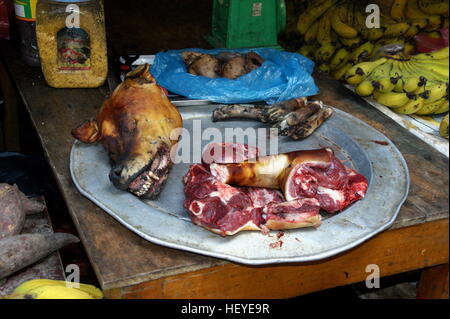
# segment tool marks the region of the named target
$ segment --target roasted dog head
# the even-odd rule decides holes
[[[172,104],[150,74],[148,65],[143,65],[127,75],[125,81],[118,86],[102,106],[96,118],[87,122],[78,128],[72,131],[72,135],[77,139],[85,143],[94,143],[99,141],[108,152],[112,163],[112,168],[109,176],[111,181],[117,188],[130,191],[136,195],[148,198],[152,198],[158,195],[169,173],[172,163],[170,156],[170,149],[178,141],[170,139],[175,129],[183,127],[180,113]]]

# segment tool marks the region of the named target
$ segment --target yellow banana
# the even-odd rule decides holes
[[[409,42],[405,42],[404,48],[404,52],[408,55],[414,54],[416,51],[416,46],[413,44]]]
[[[319,19],[319,23],[317,35],[317,42],[322,45],[330,44],[332,42],[331,27],[331,21],[332,11],[334,11],[330,9]]]
[[[387,60],[386,58],[382,58],[375,61],[362,62],[354,66],[347,71],[345,78],[348,83],[352,85],[356,85],[362,82],[365,78],[368,75],[377,67],[382,64],[386,62]]]
[[[418,76],[418,77],[405,78],[403,81],[404,83],[403,87],[403,91],[409,93],[417,92],[417,90],[421,87],[425,86],[426,82],[427,82],[426,78]]]
[[[392,110],[397,113],[402,114],[413,114],[417,112],[423,105],[424,103],[424,99],[420,97],[416,97],[416,98],[411,99],[404,105],[398,108],[393,108]]]
[[[30,290],[25,294],[21,295],[15,294],[7,298],[14,299],[95,299],[93,296],[83,291],[74,288],[70,288],[63,286],[53,285],[48,286],[39,286],[35,288]]]
[[[408,22],[396,22],[398,23],[390,24],[385,24],[384,27],[385,25],[384,37],[389,38],[393,38],[402,36],[406,34],[409,30],[411,26]]]
[[[393,92],[399,93],[403,93],[404,92],[403,88],[404,84],[404,79],[402,78],[400,78],[395,85],[393,89]]]
[[[407,38],[411,38],[415,36],[416,35],[428,25],[428,20],[426,19],[413,19],[409,21],[409,23],[411,26],[407,32],[403,35]]]
[[[446,47],[441,49],[437,51],[429,53],[423,53],[416,55],[411,58],[414,60],[438,60],[445,59],[449,57],[449,48],[448,46]]]
[[[350,63],[348,63],[346,64],[340,68],[335,70],[334,71],[332,74],[333,78],[337,80],[343,80],[346,73],[352,66],[352,64]]]
[[[444,102],[445,98],[440,98],[442,99],[429,103],[424,103],[424,104],[421,109],[420,109],[414,114],[421,115],[425,115],[434,114]]]
[[[440,125],[440,135],[445,138],[448,139],[449,139],[449,115],[447,114],[443,119]]]
[[[316,20],[307,31],[304,36],[304,38],[305,42],[309,44],[314,42],[316,41],[319,27],[319,21],[321,20]]]
[[[386,63],[382,64],[377,67],[369,74],[368,78],[372,80],[372,84],[375,88],[378,91],[383,93],[392,91],[395,86],[395,83],[392,83],[390,76],[390,72],[392,68],[393,65],[391,61],[387,61]]]
[[[425,13],[421,11],[418,5],[418,0],[409,0],[407,5],[406,12],[406,17],[409,19],[427,19],[428,21],[428,26],[424,29],[428,31],[433,31],[439,29],[443,21],[443,19],[438,15],[432,15]]]
[[[369,41],[367,41],[358,47],[354,49],[351,55],[350,59],[355,63],[357,63],[362,60],[366,60],[372,53],[375,47],[373,42]]]
[[[373,85],[371,80],[366,79],[356,86],[355,91],[358,95],[363,96],[368,96],[372,95],[375,89]]]
[[[335,53],[329,62],[330,70],[335,70],[347,63],[350,57],[350,53],[348,49],[345,47],[343,47],[338,50]]]
[[[445,0],[440,1],[432,0],[418,0],[418,5],[421,11],[427,14],[432,15],[447,15],[448,17],[449,11],[449,2]]]
[[[449,102],[448,98],[444,98],[442,103],[439,107],[434,113],[435,114],[441,114],[449,111]]]
[[[403,20],[405,17],[405,11],[408,0],[394,0],[390,11],[391,17],[396,20]]]
[[[393,92],[381,93],[377,91],[376,90],[373,94],[374,99],[379,103],[391,108],[396,108],[401,107],[408,103],[410,99],[408,96],[408,93],[399,93]]]
[[[29,291],[39,287],[46,286],[52,286],[71,287],[74,283],[63,281],[52,280],[46,279],[37,279],[33,280],[27,281],[21,284],[14,290],[13,295],[26,295]],[[78,288],[74,288],[82,291],[89,294],[95,298],[100,299],[104,297],[102,291],[94,286],[80,283]]]
[[[344,38],[340,38],[339,41],[345,46],[349,48],[354,48],[360,45],[362,41],[363,41],[361,37],[357,37],[349,39]]]
[[[319,18],[331,7],[335,4],[336,0],[325,0],[318,3],[311,3],[309,7],[299,16],[297,26],[297,31],[302,35],[304,35],[313,23]]]
[[[369,37],[369,30],[366,25],[366,18],[364,14],[363,13],[363,8],[360,6],[358,6],[354,15],[355,21],[355,28],[356,28],[360,31],[362,39],[368,39]]]
[[[444,97],[448,96],[448,83],[447,83],[442,82],[437,84],[431,85],[432,86],[428,85],[426,87],[427,92],[429,93],[423,96],[426,97],[426,103],[431,103],[441,99]]]
[[[342,6],[337,6],[334,10],[332,14],[331,20],[331,24],[335,32],[341,37],[349,39],[350,38],[354,38],[358,36],[358,31],[344,21],[345,17],[347,16],[348,10],[344,5],[340,5]]]
[[[434,31],[430,32],[425,32],[423,33],[427,34],[428,37],[434,38],[441,39],[442,37],[441,33],[437,31]]]
[[[316,44],[316,43],[312,44],[305,44],[299,49],[298,53],[299,53],[302,55],[311,59],[314,59],[315,55],[315,51],[316,52],[318,48]]]
[[[380,38],[384,37],[384,33],[385,27],[381,27],[379,28],[374,28],[368,29],[367,39],[371,41],[375,41],[380,39]]]
[[[318,68],[321,71],[325,73],[329,73],[330,72],[330,68],[328,64],[324,63],[323,63],[319,65]]]
[[[434,61],[423,61],[415,60],[414,62],[413,60],[413,65],[418,69],[418,73],[425,71],[427,71],[430,73],[435,75],[436,77],[441,78],[446,81],[448,81],[449,77],[449,66],[448,61],[444,62]]]
[[[316,51],[315,58],[317,62],[322,62],[320,63],[326,62],[331,58],[334,53],[336,49],[336,47],[334,44],[330,43],[327,43],[323,45]]]

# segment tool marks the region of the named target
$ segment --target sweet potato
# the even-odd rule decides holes
[[[25,221],[26,214],[23,205],[23,201],[20,196],[20,192],[16,185],[12,186],[8,184],[0,184],[0,239],[10,236],[16,235],[20,233],[24,225]]]
[[[49,255],[55,251],[69,244],[75,243],[79,241],[77,237],[70,234],[62,233],[56,233],[52,234],[27,234],[8,237],[0,240],[0,280],[36,262]]]

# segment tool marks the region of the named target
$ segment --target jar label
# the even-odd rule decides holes
[[[23,20],[26,21],[35,21],[36,17],[36,6],[37,0],[14,0],[15,14],[17,19]]]
[[[91,59],[90,40],[87,32],[80,28],[68,28],[66,27],[57,32],[58,67],[58,71],[76,71],[91,70]]]

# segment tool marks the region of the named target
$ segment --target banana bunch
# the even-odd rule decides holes
[[[74,283],[68,283],[64,281],[59,281],[44,279],[38,279],[32,280],[23,283],[18,286],[11,295],[7,296],[6,299],[101,299],[104,297],[101,290],[91,285],[79,284],[79,288],[72,288],[70,285]]]
[[[448,24],[449,4],[447,0],[394,0],[390,14],[393,19],[397,21],[406,21],[404,20],[415,21],[426,20],[427,22],[424,28],[425,31],[436,31]]]
[[[415,53],[416,49],[412,39],[420,32],[434,33],[442,27],[448,24],[448,0],[394,0],[391,9],[390,15],[381,14],[381,28],[367,28],[368,14],[365,9],[371,2],[367,0],[316,0],[307,2],[306,8],[299,16],[297,26],[297,32],[302,38],[303,44],[297,52],[317,62],[319,70],[331,73],[335,79],[344,80],[345,74],[354,66],[359,63],[378,59],[377,54],[383,46],[396,44],[403,49],[404,53],[410,55]]]
[[[386,53],[378,59],[359,63],[348,69],[344,76],[345,80],[355,87],[355,92],[362,96],[372,96],[377,102],[390,108],[395,112],[402,114],[413,114],[420,115],[439,114],[448,112],[449,108],[449,48],[447,47],[435,52],[410,56],[403,53],[393,55]]]

